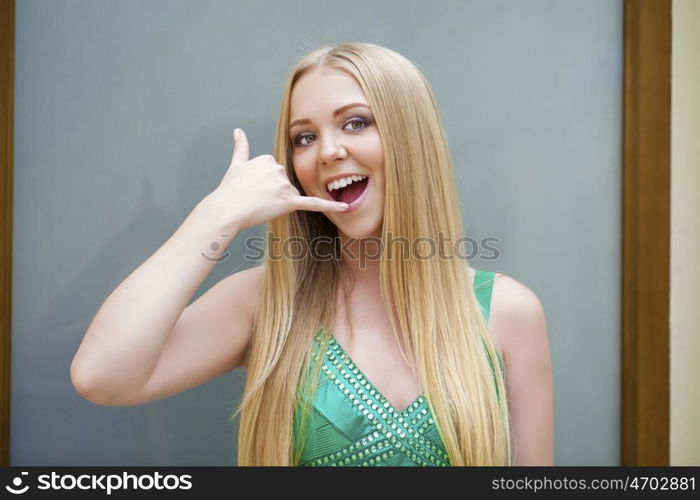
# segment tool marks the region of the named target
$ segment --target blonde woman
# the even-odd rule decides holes
[[[238,463],[246,465],[551,465],[553,461],[553,420],[551,369],[545,317],[539,300],[527,287],[504,275],[472,269],[455,248],[463,233],[453,169],[435,99],[425,78],[408,59],[389,49],[366,43],[349,43],[319,49],[305,56],[290,73],[284,90],[273,154],[250,158],[246,134],[237,128],[231,164],[219,186],[198,204],[172,237],[109,296],[91,323],[70,368],[73,384],[85,398],[103,405],[135,405],[173,395],[241,366],[248,372],[240,413]],[[238,231],[267,222],[265,263],[223,279],[191,305],[189,301]],[[447,240],[447,251],[430,252]],[[292,256],[290,242],[302,243]]]

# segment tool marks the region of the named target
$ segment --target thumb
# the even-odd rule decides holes
[[[231,166],[237,166],[249,160],[249,145],[246,134],[244,133],[242,129],[234,129],[234,145],[231,163]]]

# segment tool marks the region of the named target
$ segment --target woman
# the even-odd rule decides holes
[[[548,465],[552,463],[552,402],[551,371],[544,313],[536,296],[519,282],[500,274],[476,272],[453,253],[427,256],[417,243],[456,242],[463,234],[452,166],[437,107],[428,83],[412,63],[398,53],[372,44],[350,43],[311,52],[292,70],[285,89],[277,130],[274,157],[267,155],[250,160],[246,134],[236,129],[232,162],[220,185],[197,206],[171,239],[114,291],[94,318],[72,365],[72,382],[85,397],[99,404],[137,404],[171,395],[242,365],[248,374],[240,410],[239,465]],[[220,255],[238,231],[268,221],[266,263],[222,280],[192,305],[185,307],[217,260],[201,248],[215,240]],[[289,241],[306,242],[309,252],[289,256]]]

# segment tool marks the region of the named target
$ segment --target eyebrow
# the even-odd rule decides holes
[[[333,118],[337,117],[341,113],[351,108],[359,106],[364,107],[369,109],[368,105],[361,103],[352,103],[343,106],[337,109],[333,113]],[[302,119],[298,119],[292,122],[289,127],[291,129],[295,125],[300,124],[306,124],[311,123],[309,119],[304,118]]]

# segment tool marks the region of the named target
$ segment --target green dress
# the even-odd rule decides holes
[[[306,424],[306,432],[301,443],[301,413],[297,407],[294,424],[294,438],[295,452],[301,450],[301,458],[298,465],[307,466],[450,466],[449,458],[424,395],[420,396],[406,408],[400,411],[393,407],[364,375],[335,339],[331,335],[321,368],[320,379]],[[486,322],[489,318],[494,272],[475,270],[474,290]],[[312,361],[316,359],[325,329],[321,328],[314,338]],[[499,368],[504,371],[502,360],[498,355]]]

